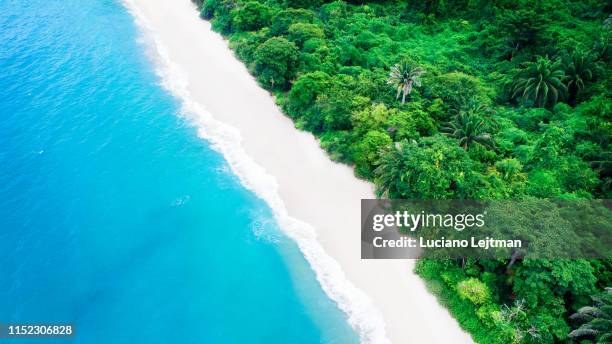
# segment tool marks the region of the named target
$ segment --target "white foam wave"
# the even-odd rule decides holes
[[[143,41],[147,47],[152,49],[152,58],[163,86],[181,101],[183,115],[188,116],[198,128],[199,135],[211,143],[212,147],[223,155],[233,172],[244,186],[252,191],[269,205],[280,228],[296,243],[315,273],[318,281],[327,295],[338,304],[339,308],[347,315],[349,324],[359,335],[362,343],[390,343],[386,337],[384,323],[382,316],[365,293],[355,287],[346,277],[340,265],[326,253],[317,239],[316,231],[311,225],[290,216],[278,192],[278,185],[276,179],[268,173],[247,154],[241,145],[241,136],[237,129],[217,120],[200,104],[190,96],[187,74],[177,64],[170,60],[167,50],[154,30],[136,5],[129,0],[124,0],[124,4],[135,19],[136,23],[144,32]]]

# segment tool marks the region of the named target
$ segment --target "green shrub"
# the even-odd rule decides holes
[[[314,24],[306,23],[296,23],[290,25],[288,29],[288,39],[294,42],[299,47],[303,47],[304,43],[308,40],[313,39],[320,39],[324,38],[324,33],[322,28]]]
[[[468,300],[477,305],[482,305],[490,301],[490,292],[487,286],[476,278],[472,278],[461,281],[457,284],[456,288],[457,292],[460,297]]]

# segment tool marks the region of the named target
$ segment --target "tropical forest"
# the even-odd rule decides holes
[[[198,3],[203,18],[212,22],[213,28],[227,38],[232,49],[266,90],[270,91],[285,114],[293,120],[297,128],[313,133],[332,159],[353,166],[356,176],[374,182],[378,197],[393,199],[564,199],[610,199],[612,195],[612,106],[611,75],[612,3],[602,0],[426,0],[422,1],[226,0],[205,0]],[[416,270],[439,300],[477,343],[612,343],[612,259],[505,259],[419,260]]]

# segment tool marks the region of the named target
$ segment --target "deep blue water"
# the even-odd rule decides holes
[[[267,205],[240,185],[221,156],[195,135],[197,130],[179,115],[179,102],[162,89],[142,46],[137,43],[138,31],[130,15],[117,0],[0,0],[0,323],[73,323],[77,334],[69,343],[338,343],[357,342],[356,336],[335,304],[326,297],[296,246],[278,230]],[[14,343],[50,343],[55,341],[17,339]]]

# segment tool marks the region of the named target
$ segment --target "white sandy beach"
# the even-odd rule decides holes
[[[145,38],[152,45],[164,84],[182,100],[207,139],[224,155],[242,182],[270,204],[281,226],[298,244],[316,273],[324,289],[348,315],[349,321],[365,342],[420,343],[472,343],[471,338],[425,288],[424,283],[412,271],[414,261],[398,260],[360,260],[360,199],[374,198],[372,185],[355,177],[350,167],[331,162],[312,135],[295,129],[292,121],[282,114],[267,91],[260,87],[241,62],[236,59],[221,36],[211,31],[210,24],[199,18],[194,5],[188,0],[126,0],[126,4],[144,30]]]

